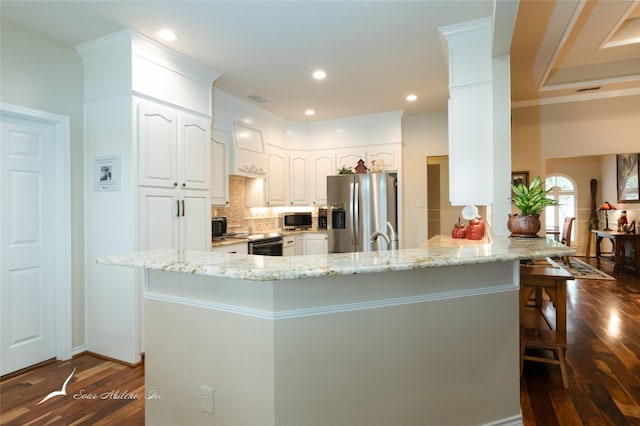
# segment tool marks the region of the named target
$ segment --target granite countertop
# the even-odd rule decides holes
[[[447,236],[435,236],[419,248],[376,252],[341,253],[318,255],[274,257],[165,249],[150,250],[128,254],[102,257],[96,261],[101,264],[105,264],[222,277],[259,281],[269,281],[366,273],[397,271],[516,260],[557,256],[574,255],[575,251],[553,240],[541,238],[531,239],[515,239],[507,237],[496,237],[491,240],[474,241],[468,240],[457,240]]]

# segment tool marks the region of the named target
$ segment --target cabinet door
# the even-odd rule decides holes
[[[282,149],[276,149],[267,154],[268,164],[268,172],[266,184],[266,202],[267,206],[286,205],[286,186],[287,166],[286,155]]]
[[[227,156],[225,139],[220,140],[216,138],[215,131],[211,146],[211,204],[217,206],[228,206],[229,202],[228,181],[226,154]]]
[[[401,154],[400,150],[401,148],[400,144],[395,145],[386,145],[373,147],[369,148],[368,155],[369,164],[368,167],[373,168],[373,161],[379,162],[384,165],[384,171],[399,171],[401,166],[400,162]]]
[[[337,172],[335,165],[335,159],[333,151],[328,153],[318,153],[314,156],[313,163],[312,186],[311,197],[313,205],[327,205],[327,185],[326,180],[327,176],[335,175]]]
[[[369,168],[365,147],[361,149],[354,148],[354,149],[345,150],[341,150],[336,153],[336,165],[338,169],[345,167],[350,167],[355,173],[355,169],[358,164],[358,161],[362,159]]]
[[[139,184],[147,186],[174,187],[178,185],[178,163],[177,146],[178,142],[177,131],[177,115],[170,110],[149,103],[140,103],[138,107],[138,120],[139,142],[138,148],[139,164]]]
[[[139,250],[166,248],[175,249],[179,247],[179,218],[178,216],[180,207],[179,200],[174,189],[150,188],[143,188],[138,191],[139,195]]]
[[[308,153],[294,153],[290,155],[289,166],[289,184],[290,192],[289,205],[309,205],[309,200],[308,190],[309,188],[308,182],[309,166]]]
[[[207,191],[193,190],[182,191],[180,202],[181,203],[180,232],[180,249],[188,250],[209,251],[211,246],[211,215],[210,200]]]
[[[304,255],[304,236],[305,235],[301,234],[295,236],[295,255],[299,256],[300,255]]]
[[[179,174],[179,184],[182,188],[193,189],[199,189],[210,190],[210,169],[211,165],[210,146],[210,123],[206,120],[190,115],[181,115],[179,118],[179,126],[180,130],[179,139],[179,157],[180,161]]]
[[[328,254],[328,242],[326,234],[305,234],[304,239],[304,255],[323,254]]]

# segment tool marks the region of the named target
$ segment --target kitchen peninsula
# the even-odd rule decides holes
[[[146,401],[146,421],[150,424],[361,425],[418,424],[516,424],[521,421],[519,397],[519,336],[518,315],[519,259],[572,255],[574,251],[552,240],[496,237],[489,241],[466,241],[438,235],[417,249],[288,257],[270,257],[170,250],[153,250],[98,259],[98,263],[145,268],[145,386],[164,397]],[[214,415],[201,412],[201,386],[214,389]]]

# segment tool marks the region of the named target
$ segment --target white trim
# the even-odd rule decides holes
[[[519,426],[523,425],[523,419],[521,414],[519,415],[518,415],[486,423],[482,426]]]
[[[640,88],[631,88],[618,90],[586,93],[577,93],[569,95],[517,101],[511,103],[512,109],[535,106],[539,106],[555,104],[594,100],[627,96],[640,95]]]
[[[70,136],[70,121],[69,117],[28,108],[0,102],[0,109],[3,115],[46,123],[55,126],[56,150],[56,204],[54,209],[56,228],[56,265],[55,280],[56,358],[60,360],[67,360],[71,358],[72,336],[71,273],[71,204],[70,163],[71,159]]]
[[[235,305],[224,304],[211,301],[187,297],[149,292],[145,292],[145,299],[179,304],[194,307],[271,320],[280,320],[348,312],[372,309],[392,307],[410,304],[429,302],[514,291],[519,290],[519,283],[469,289],[448,291],[412,296],[369,301],[286,310],[274,312]]]

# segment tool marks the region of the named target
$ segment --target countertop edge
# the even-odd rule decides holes
[[[467,240],[459,242],[443,235],[433,238],[419,248],[377,252],[341,253],[322,255],[275,257],[163,249],[151,250],[120,255],[99,257],[96,262],[100,264],[140,268],[173,272],[230,278],[253,281],[274,281],[357,274],[389,272],[522,260],[527,259],[575,255],[576,251],[552,240],[540,239],[525,241],[499,237],[486,241],[471,242]]]

